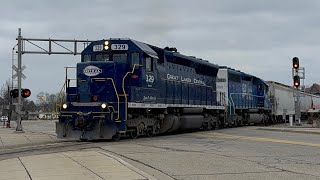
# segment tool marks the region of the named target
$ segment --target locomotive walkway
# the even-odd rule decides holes
[[[18,157],[8,159],[3,157],[0,158],[5,160],[0,161],[0,180],[65,180],[70,180],[74,179],[79,180],[91,179],[140,180],[153,180],[154,178],[119,158],[98,149],[88,149],[82,150],[61,152],[45,154],[25,156],[22,155]],[[25,133],[14,133],[15,129],[13,128],[4,128],[0,127],[0,155],[5,156],[6,153],[10,157],[10,151],[18,151],[22,152],[27,151],[28,147],[44,147],[49,148],[62,143],[67,142],[73,145],[73,142],[61,141],[51,134],[32,132],[25,130]]]

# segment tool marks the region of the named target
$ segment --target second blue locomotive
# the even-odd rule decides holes
[[[151,136],[156,134],[194,128],[209,129],[231,125],[239,125],[249,122],[256,114],[262,121],[266,120],[271,108],[266,97],[268,87],[264,81],[254,76],[225,67],[220,67],[205,60],[180,54],[176,48],[161,48],[129,39],[109,39],[92,42],[82,53],[81,62],[77,64],[77,72],[76,85],[72,87],[70,83],[70,79],[66,81],[66,91],[67,97],[60,113],[59,120],[56,125],[57,133],[59,138],[92,139],[117,139],[122,135],[127,135],[133,138],[143,135]],[[266,117],[261,119],[260,116]]]

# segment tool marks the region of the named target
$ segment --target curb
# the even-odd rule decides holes
[[[320,135],[320,130],[319,132],[313,131],[303,131],[299,130],[285,129],[277,129],[261,128],[257,128],[257,130],[273,131],[278,132],[285,132],[296,133],[305,134],[309,134]]]
[[[123,160],[122,159],[108,153],[101,151],[97,151],[97,152],[110,157],[114,159],[123,165],[135,172],[148,179],[149,180],[157,180],[157,179],[153,177],[154,176],[148,174],[143,171],[142,171],[137,168],[133,166],[127,162]]]

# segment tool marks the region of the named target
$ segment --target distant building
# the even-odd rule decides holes
[[[58,119],[58,114],[54,112],[43,112],[39,111],[41,112],[29,112],[29,113],[28,119],[35,120],[39,120],[37,119],[43,120],[47,120]]]
[[[317,95],[320,95],[320,85],[315,83],[310,87],[305,89],[305,92]]]

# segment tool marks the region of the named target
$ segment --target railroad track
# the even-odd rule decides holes
[[[99,143],[92,142],[88,142],[68,141],[63,141],[59,142],[55,142],[36,144],[32,144],[16,146],[6,147],[2,149],[0,149],[0,160],[2,160],[19,157],[24,156],[34,155],[48,153],[53,153],[65,151],[79,150],[88,148],[92,148],[99,147]]]

